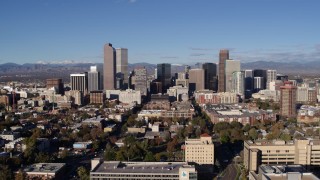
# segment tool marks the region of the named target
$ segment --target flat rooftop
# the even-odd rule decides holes
[[[31,173],[55,173],[65,166],[65,163],[36,163],[38,164],[33,164],[29,166],[24,167],[23,170],[24,172]]]
[[[171,162],[173,163],[167,162],[125,162],[113,161],[109,161],[107,162],[103,162],[96,167],[92,172],[93,173],[97,172],[98,173],[138,173],[159,174],[178,174],[179,172],[179,168],[184,167],[191,167],[185,162]]]

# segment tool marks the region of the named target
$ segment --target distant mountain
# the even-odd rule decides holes
[[[3,64],[0,64],[0,81],[7,81],[22,80],[27,82],[37,80],[42,81],[48,78],[62,78],[65,82],[69,81],[71,73],[80,73],[89,71],[90,66],[97,65],[99,71],[103,72],[103,63],[86,63],[44,64],[39,64],[27,63],[22,65],[13,63],[7,63]],[[250,62],[241,64],[242,69],[274,69],[283,74],[294,75],[318,75],[320,67],[320,62],[316,61],[308,62],[283,62],[261,61],[254,62]],[[128,64],[128,70],[131,71],[137,67],[145,67],[149,75],[154,73],[155,67],[156,69],[156,64],[143,62],[141,63],[134,63]],[[174,65],[171,67],[172,73],[184,71],[184,66]],[[193,67],[200,67],[200,64],[196,65],[191,66]]]

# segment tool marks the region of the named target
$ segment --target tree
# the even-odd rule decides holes
[[[4,165],[0,165],[0,180],[5,180],[12,179],[12,172],[10,168],[8,166]]]
[[[216,123],[214,126],[214,131],[217,133],[221,133],[219,132],[226,129],[230,129],[231,125],[229,123],[225,122],[218,122],[220,123]]]
[[[230,141],[230,137],[226,134],[224,134],[220,136],[220,142],[223,143],[228,143]]]
[[[246,124],[243,128],[243,131],[248,132],[250,129],[250,124]]]
[[[258,138],[258,134],[256,129],[255,128],[251,128],[248,133],[249,133],[249,135],[250,139],[255,140]]]
[[[20,169],[16,175],[15,176],[15,180],[26,180],[26,173]]]
[[[89,177],[89,173],[87,169],[84,167],[82,166],[77,169],[77,173],[80,179],[83,180],[89,180],[90,178]]]
[[[177,144],[178,146],[178,141],[176,136],[175,136],[172,141],[170,141],[167,145],[167,151],[170,152],[174,152],[176,149]]]
[[[291,140],[291,135],[286,133],[282,133],[280,137],[281,140],[287,141]]]
[[[230,124],[233,128],[237,129],[241,129],[243,126],[240,122],[234,121],[233,120]]]
[[[144,161],[149,162],[154,162],[156,160],[152,152],[148,151],[145,156]]]
[[[116,154],[116,160],[119,161],[125,161],[126,159],[126,157],[122,151],[117,151]]]

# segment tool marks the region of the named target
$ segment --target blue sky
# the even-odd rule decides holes
[[[163,62],[188,64],[198,62],[217,62],[219,49],[224,48],[230,49],[230,57],[245,62],[262,60],[287,62],[294,61],[305,61],[320,60],[320,0],[314,0],[0,0],[0,64],[8,62],[23,63],[50,62],[103,62],[103,45],[107,42],[112,43],[114,47],[123,47],[129,49],[129,63],[143,62],[158,63]]]

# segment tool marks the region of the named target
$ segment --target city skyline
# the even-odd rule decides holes
[[[314,1],[309,1],[305,3],[301,1],[266,1],[254,2],[249,0],[240,2],[230,0],[222,2],[214,1],[172,1],[120,0],[88,2],[84,1],[77,1],[77,3],[61,1],[40,1],[32,0],[27,2],[21,1],[0,1],[0,18],[2,25],[0,32],[0,64],[11,62],[21,64],[25,63],[83,62],[103,63],[103,46],[107,41],[129,49],[130,53],[128,59],[130,63],[144,62],[165,63],[182,63],[189,64],[193,62],[218,62],[218,50],[226,48],[233,54],[233,58],[246,62],[263,60],[284,62],[297,61],[305,61],[320,60],[320,44],[316,34],[320,28],[315,22],[320,12],[316,10],[320,2]]]

